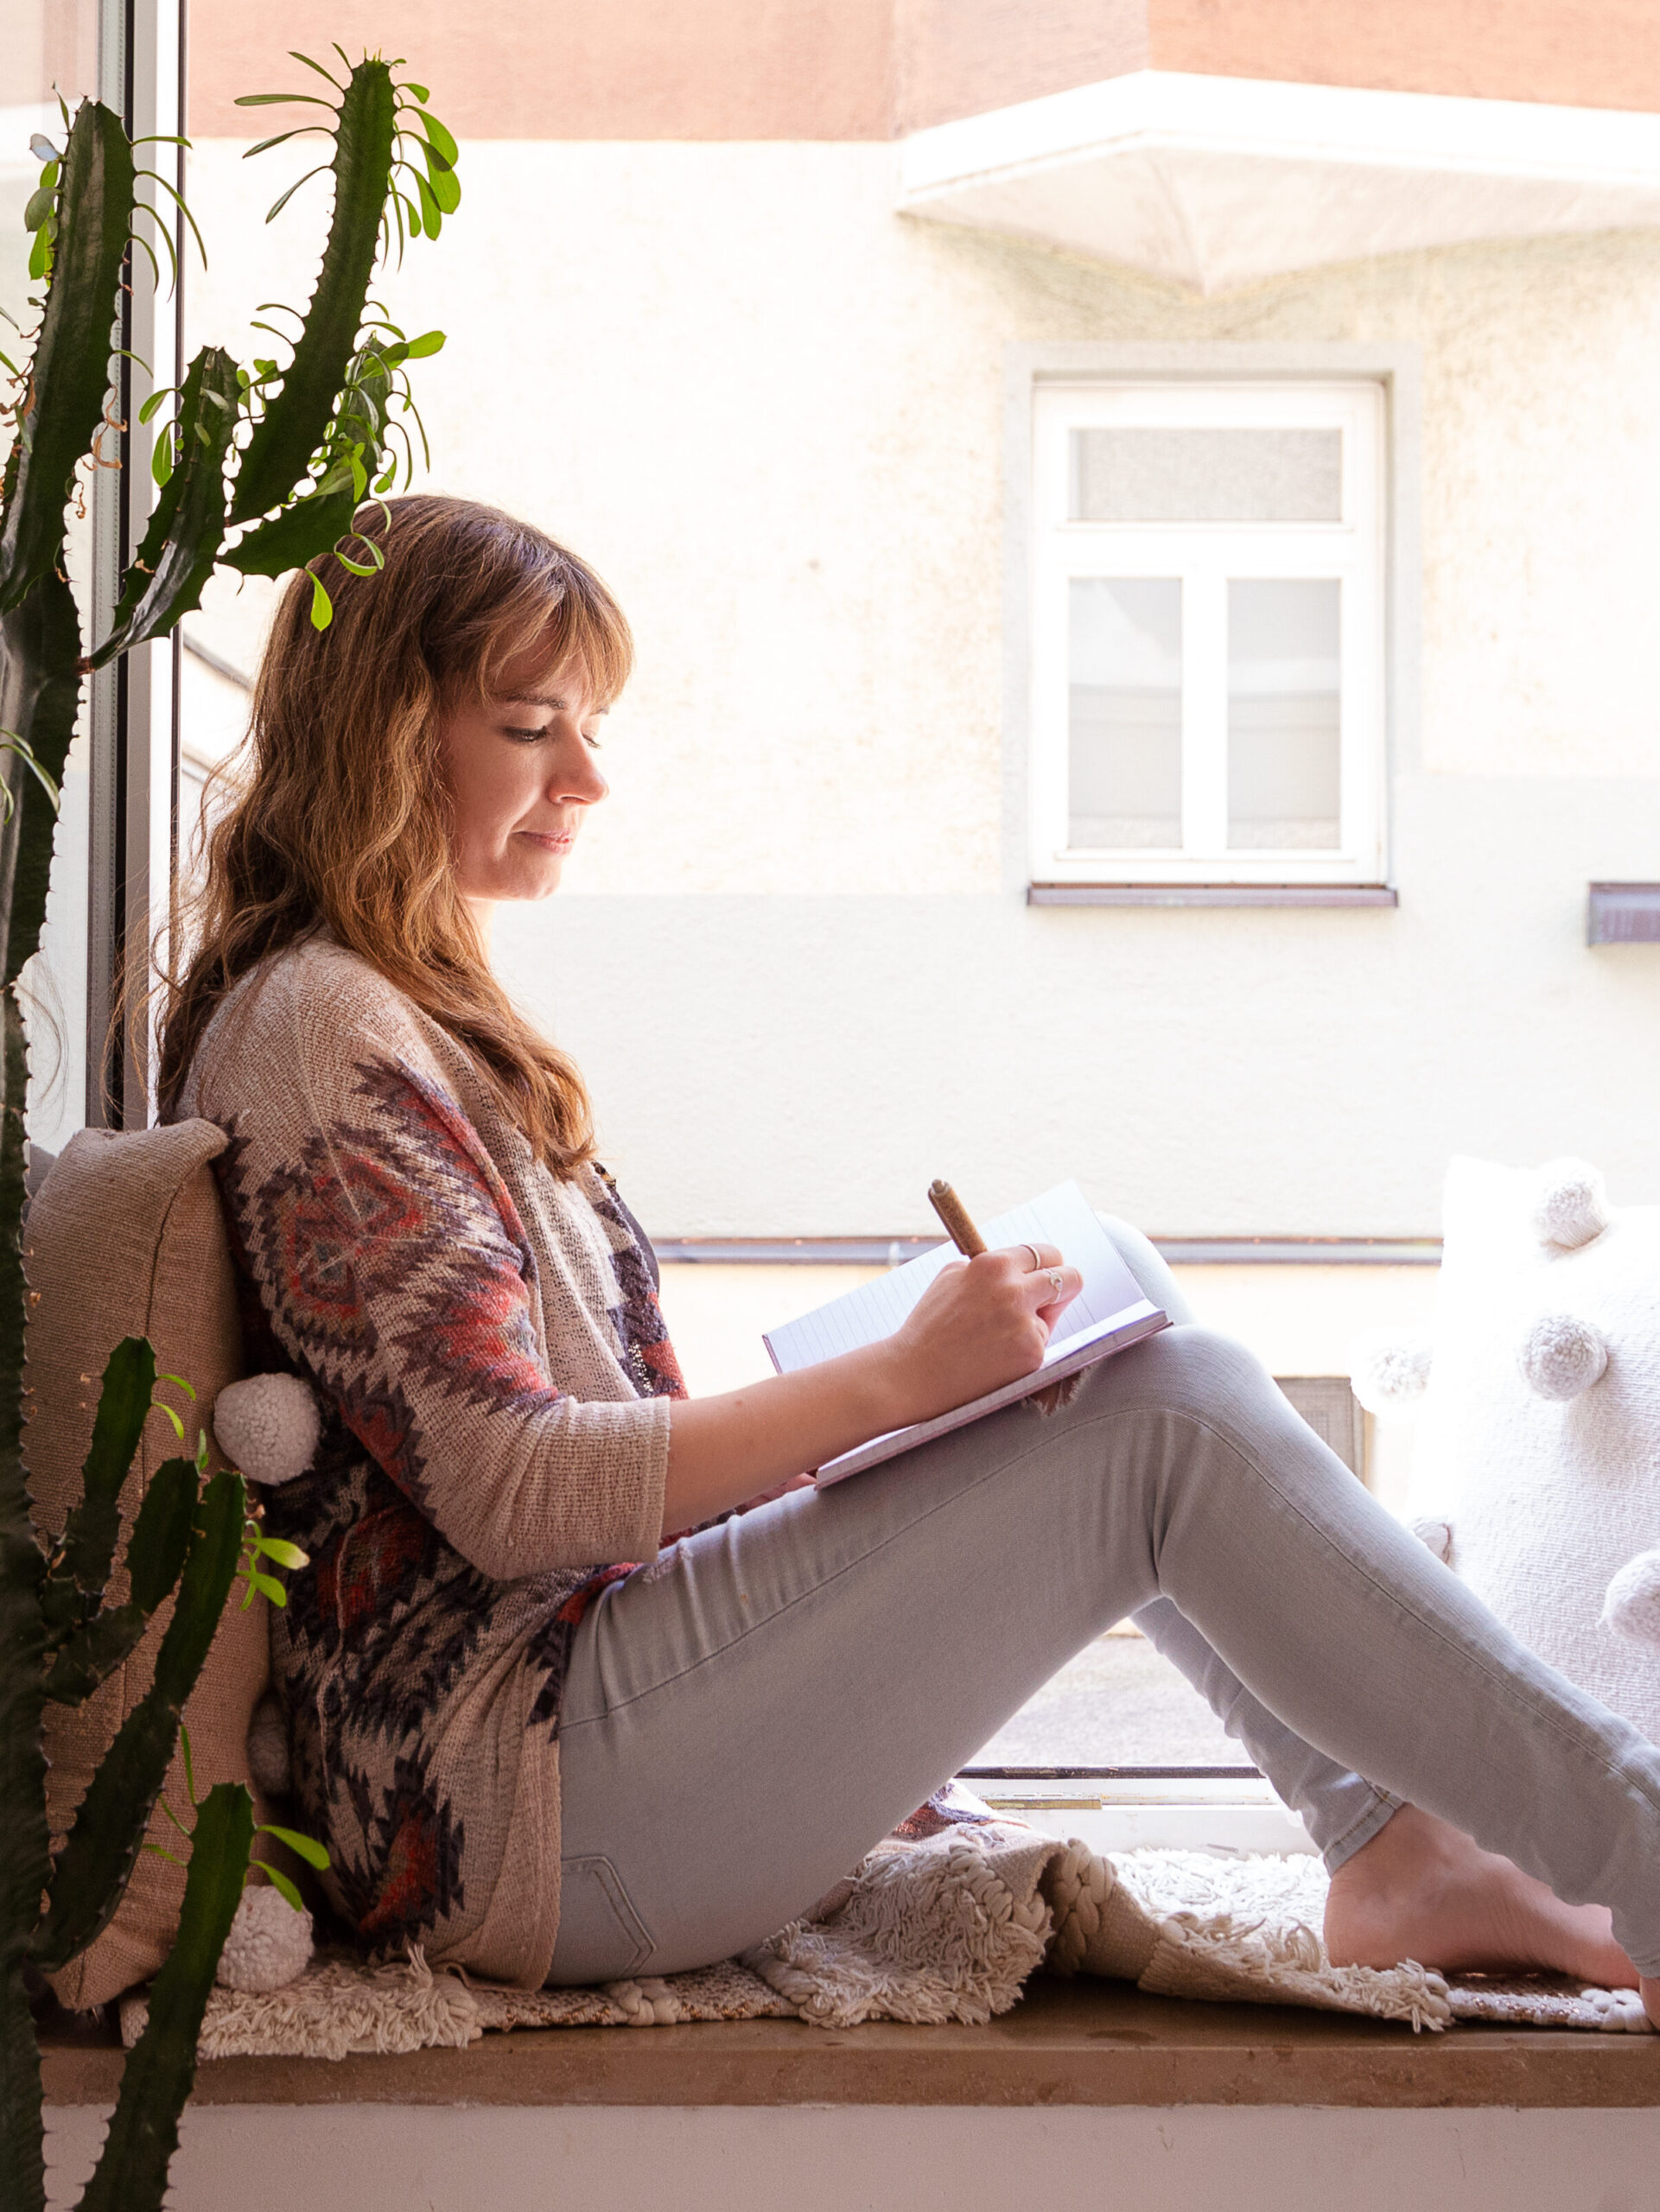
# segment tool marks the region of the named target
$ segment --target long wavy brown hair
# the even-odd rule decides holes
[[[175,1104],[194,1056],[217,1007],[240,977],[324,924],[468,1052],[547,1166],[567,1178],[594,1155],[592,1112],[578,1069],[515,1010],[494,976],[452,871],[452,814],[441,763],[440,733],[448,708],[461,698],[487,699],[506,664],[535,650],[551,671],[578,659],[598,701],[614,699],[632,670],[633,640],[622,611],[592,569],[544,534],[486,505],[423,494],[360,509],[356,530],[380,550],[382,570],[358,576],[328,563],[333,620],[321,632],[312,625],[312,575],[298,571],[283,594],[253,693],[249,734],[227,767],[232,799],[207,832],[200,887],[181,916],[184,964],[165,978],[159,1083],[164,1111]]]

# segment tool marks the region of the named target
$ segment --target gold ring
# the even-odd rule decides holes
[[[1052,1299],[1058,1299],[1062,1292],[1063,1276],[1059,1269],[1052,1269],[1048,1272],[1052,1292]]]
[[[1030,1243],[1025,1243],[1022,1247],[1031,1255],[1032,1268],[1030,1271],[1034,1273],[1041,1271],[1042,1262],[1037,1248]]]

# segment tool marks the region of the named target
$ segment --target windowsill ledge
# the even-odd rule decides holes
[[[1026,2107],[1641,2107],[1660,2104],[1660,2038],[1459,2024],[1437,2036],[1353,2016],[1271,2006],[1216,2005],[1148,1996],[1123,1984],[1040,1979],[1015,2011],[979,2028],[875,2024],[844,2031],[772,2020],[651,2029],[564,2029],[491,2036],[468,2049],[340,2060],[233,2059],[202,2064],[194,2092],[197,2104],[230,2106],[754,2107],[792,2105]],[[111,2104],[124,2063],[118,2050],[60,2037],[48,2042],[43,2069],[47,2104],[55,2108]]]
[[[1034,883],[1027,885],[1027,903],[1031,906],[1072,906],[1188,907],[1396,907],[1399,896],[1393,887],[1382,885],[1223,885],[1218,884]]]

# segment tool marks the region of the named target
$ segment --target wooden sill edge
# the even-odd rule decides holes
[[[331,2060],[232,2059],[202,2065],[194,2101],[213,2105],[626,2106],[739,2107],[805,2104],[985,2107],[1189,2105],[1370,2107],[1638,2107],[1660,2104],[1660,2037],[1461,2025],[1432,2037],[1395,2024],[1291,2008],[1203,2005],[1146,1996],[1123,1985],[1040,1981],[1015,2011],[979,2028],[875,2024],[849,2031],[822,2031],[795,2021],[761,2020],[650,2029],[561,2029],[489,2036],[467,2049]],[[118,2050],[58,2040],[44,2052],[46,2102],[55,2108],[112,2102],[123,2062]]]
[[[1027,906],[1091,906],[1141,907],[1356,907],[1395,908],[1400,901],[1395,887],[1385,885],[1249,885],[1092,883],[1088,882],[1030,882],[1026,895]]]

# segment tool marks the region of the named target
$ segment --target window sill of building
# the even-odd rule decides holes
[[[1395,887],[1383,885],[1303,885],[1033,882],[1027,888],[1027,903],[1031,906],[1073,906],[1196,907],[1396,907],[1399,902]]]
[[[1212,2005],[1148,1996],[1124,1984],[1038,1977],[1014,2011],[981,2027],[872,2024],[843,2031],[772,2019],[652,2029],[563,2029],[488,2036],[470,2048],[329,2060],[237,2058],[202,2063],[193,2094],[199,2106],[751,2107],[790,2105],[1044,2107],[1635,2107],[1660,2104],[1660,2038],[1458,2024],[1439,2034],[1415,2034],[1403,2024],[1279,2006]],[[118,2049],[59,2033],[44,2050],[45,2098],[50,2107],[108,2107],[117,2092],[124,2057]]]

